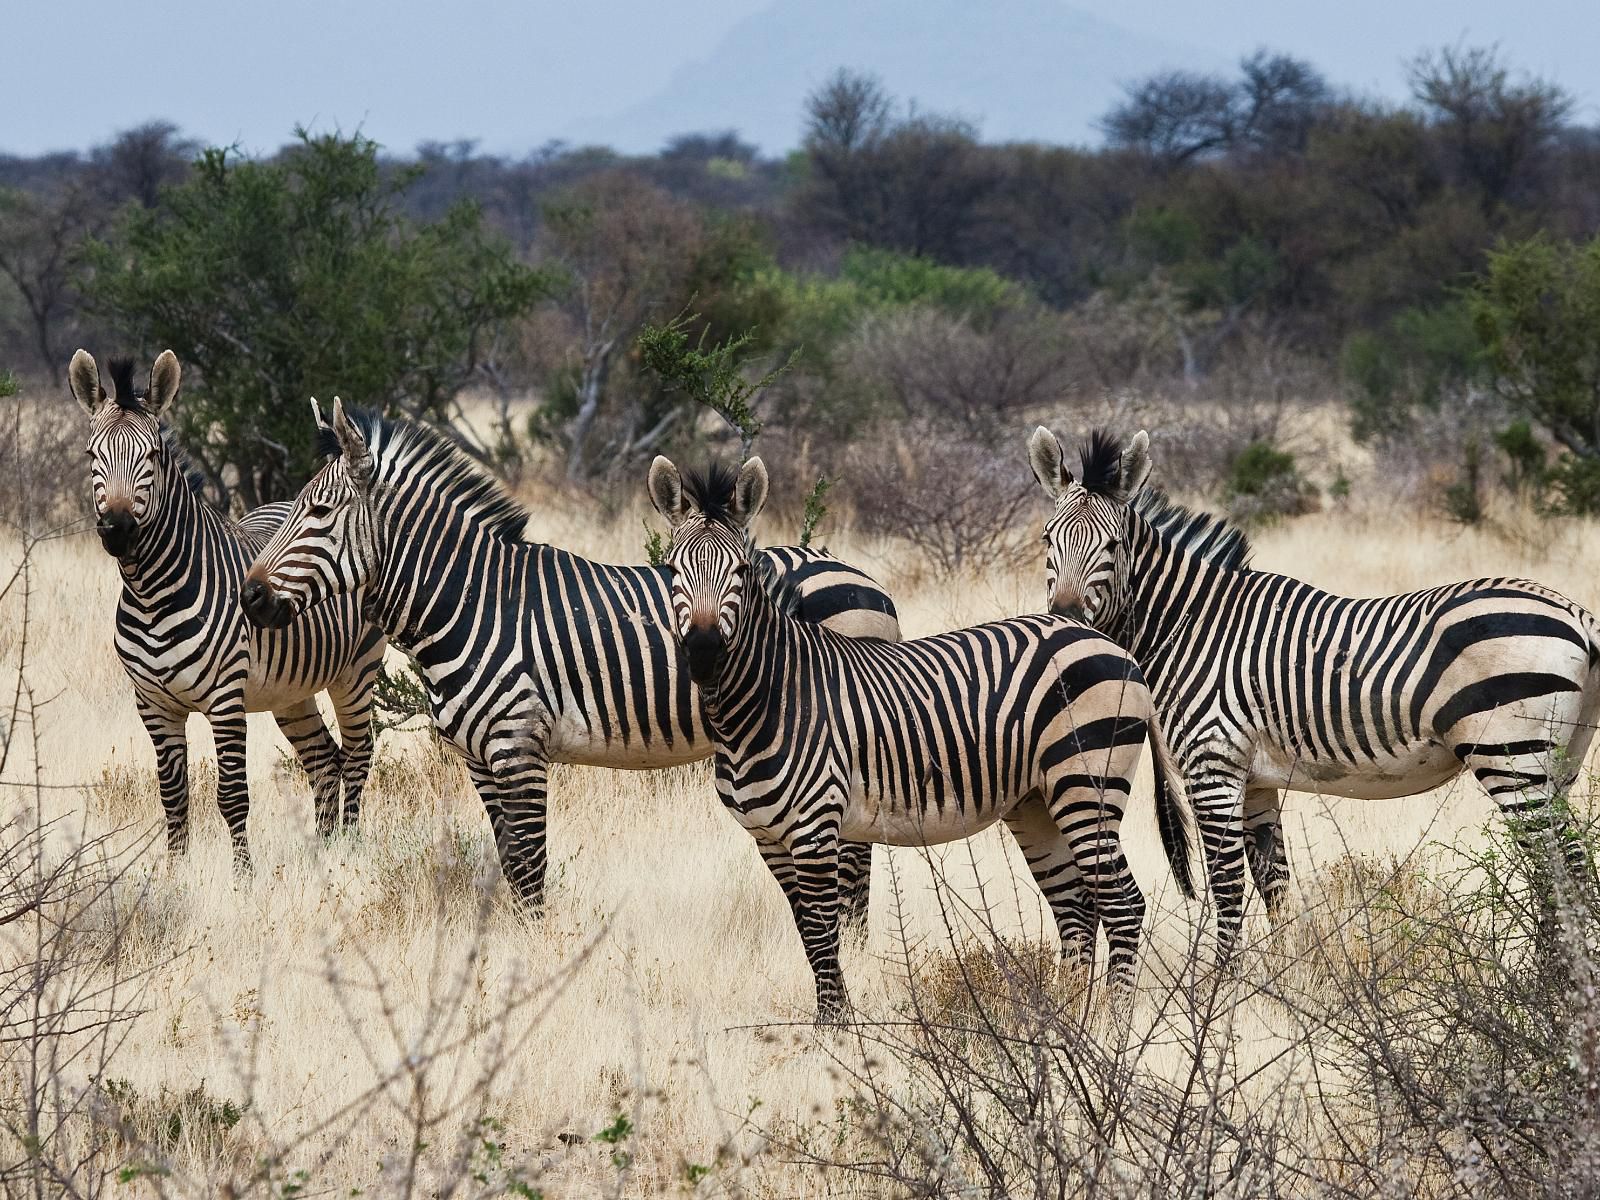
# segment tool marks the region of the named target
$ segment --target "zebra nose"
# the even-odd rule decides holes
[[[688,663],[690,676],[695,685],[705,686],[715,680],[723,655],[725,644],[720,630],[715,625],[708,627],[691,627],[683,639],[683,646]]]
[[[240,592],[241,604],[248,619],[255,625],[262,628],[280,628],[288,624],[292,616],[289,605],[280,597],[275,594],[269,584],[258,578],[247,578]]]
[[[136,522],[131,512],[123,509],[106,511],[97,521],[96,530],[104,549],[113,556],[120,558],[129,553],[137,528]]]
[[[1082,622],[1086,622],[1086,616],[1083,604],[1076,602],[1058,602],[1051,603],[1050,611],[1052,615],[1061,616]]]

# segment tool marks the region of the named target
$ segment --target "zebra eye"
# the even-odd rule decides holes
[[[308,516],[319,518],[328,516],[332,512],[332,507],[328,504],[316,501],[308,501],[306,510]]]

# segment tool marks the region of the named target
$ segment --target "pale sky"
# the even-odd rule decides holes
[[[1336,84],[1394,97],[1404,95],[1403,61],[1420,49],[1445,44],[1498,44],[1511,64],[1556,80],[1577,96],[1581,120],[1600,125],[1600,3],[1595,0],[1216,0],[1004,0],[717,0],[713,2],[492,0],[278,0],[240,4],[211,0],[62,0],[6,0],[0,43],[0,153],[85,148],[142,121],[165,117],[201,141],[267,151],[286,141],[294,123],[362,130],[399,153],[426,139],[475,138],[488,151],[522,156],[551,138],[602,138],[632,151],[654,149],[662,133],[647,120],[653,104],[710,71],[721,39],[748,49],[774,28],[773,9],[819,25],[802,78],[813,79],[834,64],[875,70],[875,49],[842,31],[837,48],[827,42],[834,5],[885,6],[913,21],[937,21],[941,3],[957,2],[1027,26],[1019,12],[1072,8],[1127,31],[1140,46],[1177,47],[1188,64],[1227,63],[1262,44],[1309,58]],[[798,141],[801,101],[794,76],[774,71],[786,95],[743,93],[715,105],[720,126],[747,129],[771,153]],[[1005,127],[984,132],[1004,137],[1089,137],[1087,118],[1042,111],[1033,130],[1014,104],[995,104]],[[941,109],[938,63],[915,84],[920,106]],[[760,68],[738,86],[760,89]],[[781,61],[784,44],[762,48]]]

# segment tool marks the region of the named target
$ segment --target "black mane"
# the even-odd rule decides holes
[[[709,521],[720,521],[725,523],[730,522],[738,471],[722,460],[712,460],[701,468],[691,468],[682,473],[682,485],[684,493],[704,514]]]
[[[133,359],[128,357],[116,357],[109,361],[108,368],[112,383],[114,401],[119,408],[141,412],[147,389],[136,387],[134,373],[135,364]]]
[[[1122,442],[1104,429],[1096,429],[1090,433],[1080,447],[1081,471],[1079,481],[1086,490],[1092,493],[1114,499],[1121,476]]]
[[[1156,488],[1146,487],[1134,498],[1133,509],[1168,543],[1226,569],[1247,569],[1253,550],[1245,533],[1221,516],[1194,511],[1169,499]]]
[[[738,470],[722,460],[712,460],[701,468],[691,468],[681,474],[684,495],[697,506],[709,520],[730,523]],[[756,554],[754,539],[746,527],[743,532],[759,580],[764,591],[780,611],[789,616],[799,616],[803,598],[791,575],[779,572],[775,563],[768,556]]]
[[[392,465],[403,461],[406,474],[427,474],[435,501],[467,514],[502,540],[522,543],[529,513],[498,480],[485,472],[442,433],[428,424],[406,418],[388,418],[359,408],[347,407],[344,414],[361,432],[374,458],[379,482],[390,488],[402,482]]]

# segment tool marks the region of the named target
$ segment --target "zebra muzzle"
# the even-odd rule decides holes
[[[257,627],[274,629],[286,627],[294,617],[290,604],[275,592],[268,583],[260,579],[248,578],[241,589],[240,599],[247,618]]]
[[[714,626],[709,628],[692,627],[683,638],[683,647],[688,664],[690,677],[696,685],[704,687],[716,681],[725,654],[726,644],[720,630]]]
[[[106,552],[114,557],[121,558],[127,555],[131,549],[137,532],[137,525],[132,513],[120,510],[104,513],[96,523],[95,529]]]

